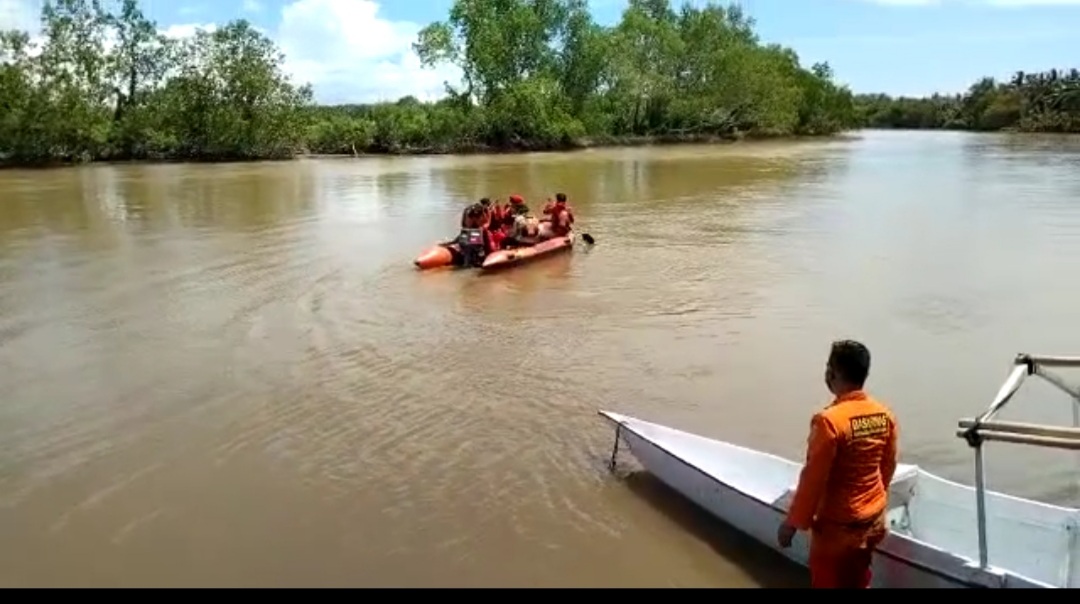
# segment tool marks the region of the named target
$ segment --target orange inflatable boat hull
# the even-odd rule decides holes
[[[423,270],[452,266],[461,262],[460,257],[460,252],[458,252],[455,244],[440,244],[430,248],[422,253],[414,260],[414,264],[418,269]]]
[[[573,234],[567,236],[550,239],[531,246],[497,251],[487,257],[480,268],[484,271],[491,271],[511,267],[532,260],[572,249],[573,245]]]

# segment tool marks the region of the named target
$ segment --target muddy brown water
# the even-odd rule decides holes
[[[865,132],[851,139],[825,142],[614,150],[505,157],[336,159],[237,165],[100,166],[0,174],[0,586],[775,586],[804,584],[803,573],[697,511],[647,475],[613,476],[604,468],[613,433],[594,413],[604,407],[796,458],[802,454],[810,413],[827,401],[821,370],[832,338],[862,338],[875,354],[870,385],[901,417],[903,458],[950,478],[971,482],[971,453],[954,434],[957,420],[988,405],[1017,352],[1080,354],[1080,138]],[[525,195],[535,206],[558,190],[566,191],[597,246],[489,277],[463,272],[416,273],[410,262],[422,248],[451,234],[463,204],[482,196]],[[1044,500],[1080,504],[1080,464],[1073,455],[996,445],[989,456],[992,486]],[[1023,389],[1006,416],[1014,419],[1071,422],[1068,399],[1038,384]]]

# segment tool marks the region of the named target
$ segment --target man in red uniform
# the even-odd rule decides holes
[[[886,535],[885,516],[888,492],[898,459],[898,432],[896,420],[890,409],[862,390],[870,369],[870,353],[863,344],[852,341],[833,342],[825,374],[826,385],[836,398],[827,408],[813,415],[806,459],[787,517],[778,530],[778,543],[783,549],[790,546],[796,530],[809,530],[811,534],[809,563],[812,588],[866,588],[870,586],[872,552]]]
[[[505,210],[506,220],[509,224],[509,235],[506,239],[507,244],[512,246],[533,245],[536,241],[538,226],[536,220],[530,214],[530,209],[522,196],[514,194],[509,197],[509,204]]]
[[[480,200],[480,204],[485,208],[487,215],[486,230],[491,242],[490,251],[493,252],[502,248],[502,243],[506,236],[506,232],[502,227],[504,219],[504,209],[496,203],[493,204],[490,198],[485,197]]]
[[[493,207],[490,199],[485,197],[480,200],[478,204],[471,204],[462,210],[461,228],[481,228],[478,226],[467,227],[466,224],[476,224],[477,219],[470,217],[470,213],[475,211],[478,207],[483,211],[483,216],[479,220],[484,228],[491,228],[491,223],[498,209],[497,207]]]
[[[497,242],[489,228],[491,217],[491,211],[482,203],[477,203],[469,206],[463,211],[461,226],[463,232],[470,230],[479,230],[481,234],[485,254],[490,254],[498,249]],[[463,241],[458,244],[464,245]]]
[[[544,213],[550,216],[549,221],[541,222],[540,235],[540,239],[549,239],[555,237],[563,237],[570,234],[574,220],[573,214],[567,203],[566,195],[559,192],[556,196],[556,201],[544,208]]]
[[[568,204],[566,195],[562,193],[557,193],[555,202],[549,198],[547,203],[543,209],[542,214],[550,216],[558,205],[562,205],[573,214],[573,208]]]
[[[509,196],[509,204],[506,210],[507,213],[514,216],[521,216],[529,214],[530,210],[526,202],[522,196],[517,194],[513,194]]]
[[[490,198],[485,197],[480,200],[480,203],[489,211],[490,217],[489,228],[494,229],[498,228],[503,219],[504,208],[500,206],[496,201],[494,204]]]

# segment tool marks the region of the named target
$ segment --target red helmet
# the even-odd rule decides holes
[[[517,194],[509,195],[509,200],[511,204],[517,205],[525,203],[523,197]]]

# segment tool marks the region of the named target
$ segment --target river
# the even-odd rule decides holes
[[[603,407],[793,457],[802,455],[810,414],[828,400],[821,378],[830,340],[850,336],[867,342],[875,356],[869,387],[894,407],[902,423],[902,457],[950,478],[971,482],[971,451],[954,434],[957,419],[982,411],[1005,378],[1015,353],[1080,354],[1076,312],[1080,291],[1080,138],[937,133],[863,132],[839,141],[624,149],[519,156],[331,159],[258,164],[106,166],[0,174],[0,586],[776,586],[805,584],[805,574],[700,514],[647,476],[613,477],[605,467],[613,433],[594,413]],[[463,205],[482,196],[525,195],[535,207],[559,190],[569,193],[581,226],[598,245],[498,275],[414,271],[410,261],[425,247],[452,234]],[[991,486],[1055,502],[1080,504],[1076,456],[996,444],[989,451]],[[1069,400],[1036,383],[1022,389],[1006,418],[1070,422]]]

